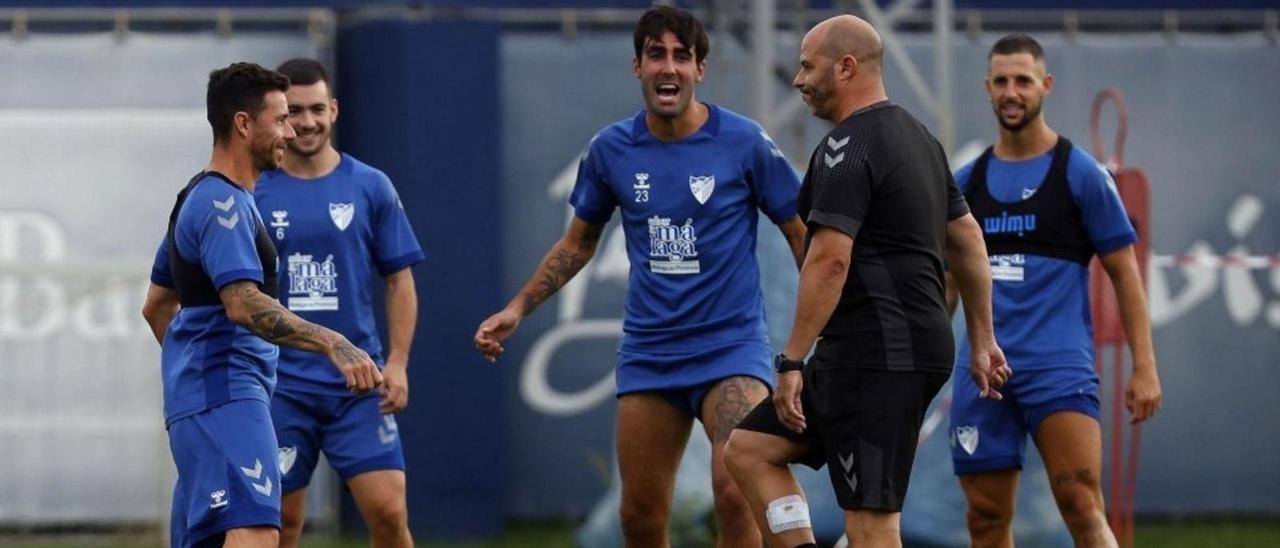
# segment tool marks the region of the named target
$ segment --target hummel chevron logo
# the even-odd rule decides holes
[[[843,151],[833,158],[831,155],[824,153],[824,162],[829,169],[840,163],[845,157]]]
[[[838,455],[841,464],[845,471],[844,478],[849,485],[852,492],[856,492],[857,484],[857,479],[852,470],[853,464],[853,454],[851,451],[847,456],[843,455]]]
[[[250,483],[254,489],[263,495],[268,497],[271,495],[273,484],[269,477],[265,479],[263,484]]]
[[[263,473],[263,467],[260,460],[255,459],[254,468],[240,467],[241,471],[248,477],[255,480],[261,478]],[[254,489],[265,496],[270,496],[273,489],[273,483],[270,477],[266,477],[261,484],[250,482]]]
[[[841,148],[848,144],[850,137],[848,136],[838,141],[833,138],[829,136],[827,142],[828,147],[834,152],[838,152]]]
[[[244,474],[252,479],[258,479],[262,476],[263,468],[261,463],[259,459],[255,459],[255,465],[252,469],[250,468],[242,467],[240,468]]]
[[[378,435],[381,443],[385,445],[389,444],[395,441],[397,433],[393,431],[389,431],[383,426],[379,426],[378,431]]]
[[[224,211],[228,211],[234,206],[235,202],[234,195],[230,196],[224,201],[213,200],[214,206],[220,210]]]
[[[239,221],[238,213],[233,213],[230,218],[226,218],[219,216],[217,219],[218,223],[225,228],[229,229],[233,229]]]
[[[383,424],[379,426],[377,431],[380,440],[382,444],[386,445],[394,442],[398,434],[398,427],[392,415],[383,415]]]

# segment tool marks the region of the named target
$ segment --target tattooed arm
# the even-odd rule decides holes
[[[501,342],[513,333],[523,318],[531,313],[542,303],[571,280],[594,255],[605,225],[589,223],[574,216],[564,236],[548,252],[531,278],[505,308],[484,321],[479,327],[474,337],[474,343],[477,349],[487,360],[494,361],[503,351]]]
[[[276,300],[263,293],[253,281],[241,280],[225,286],[218,292],[229,319],[271,343],[324,354],[345,377],[348,388],[357,393],[366,393],[381,384],[382,378],[376,366],[365,352],[352,344],[342,335],[325,327],[303,320],[287,309]]]

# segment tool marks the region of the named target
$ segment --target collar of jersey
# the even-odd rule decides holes
[[[714,138],[719,132],[721,115],[719,107],[711,103],[702,103],[708,107],[708,118],[700,128],[685,138],[675,141],[662,141],[653,136],[648,129],[645,119],[646,110],[639,111],[633,119],[632,135],[633,139],[638,140],[648,137],[656,141],[671,143],[677,143],[687,141],[695,138],[700,134],[705,134]]]

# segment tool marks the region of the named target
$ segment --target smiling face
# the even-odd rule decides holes
[[[332,98],[327,84],[323,80],[309,85],[292,85],[286,93],[289,114],[288,119],[289,125],[297,132],[297,137],[288,145],[291,152],[303,157],[310,157],[322,151],[330,142],[332,128],[337,118],[337,101]]]
[[[1052,75],[1047,74],[1043,61],[1035,59],[1032,54],[1020,52],[1008,54],[992,54],[989,61],[989,72],[985,82],[993,110],[1001,126],[1006,130],[1017,133],[1041,116],[1044,98],[1051,93],[1053,82]]]
[[[695,88],[704,76],[705,63],[699,62],[693,48],[684,44],[670,31],[665,31],[660,40],[649,38],[645,39],[639,58],[633,60],[634,75],[641,81],[642,91],[647,110],[650,114],[667,119],[675,119],[684,114],[695,99]]]
[[[288,122],[289,113],[285,93],[278,91],[270,91],[264,97],[264,104],[257,116],[251,119],[250,124],[249,140],[251,160],[255,169],[261,171],[278,169],[284,157],[285,149],[297,135]]]

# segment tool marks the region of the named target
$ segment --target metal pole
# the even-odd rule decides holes
[[[774,130],[772,121],[773,115],[775,77],[773,73],[776,61],[775,47],[776,43],[776,0],[755,0],[752,4],[752,34],[754,97],[753,114],[757,121],[768,131]]]
[[[939,137],[945,151],[949,156],[954,150],[955,140],[954,119],[952,111],[952,59],[953,17],[953,0],[933,0],[933,20],[935,47],[936,89],[936,114],[939,125]]]
[[[930,91],[929,87],[902,45],[892,27],[892,23],[873,0],[859,0],[868,21],[877,29],[881,36],[886,55],[902,73],[909,86],[929,111],[937,115],[940,110],[936,99]]]

